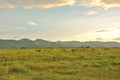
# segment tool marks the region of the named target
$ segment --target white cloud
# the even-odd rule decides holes
[[[93,15],[98,14],[98,11],[89,11],[85,14],[89,16]]]
[[[1,7],[6,8],[22,7],[28,9],[36,7],[34,8],[49,8],[59,6],[72,5],[74,5],[76,1],[77,0],[0,0],[0,7],[3,8]]]
[[[48,8],[61,6],[65,6],[70,5],[68,6],[77,5],[75,4],[80,2],[80,5],[89,6],[93,7],[94,6],[103,7],[107,9],[113,7],[120,7],[120,0],[0,0],[0,8],[11,8],[20,7],[28,9],[33,8]]]
[[[107,32],[109,30],[97,30],[99,31],[95,31],[98,32]]]
[[[31,26],[38,26],[38,24],[32,21],[28,21],[27,24]]]
[[[118,29],[120,29],[120,27],[115,28]]]
[[[4,29],[0,29],[0,32],[4,32],[5,30]]]
[[[113,40],[117,40],[120,41],[120,37],[116,37],[118,38],[114,38]]]
[[[95,39],[98,41],[102,41],[104,39],[100,37],[99,37]]]
[[[82,4],[85,6],[89,6],[94,7],[95,6],[102,7],[106,9],[113,7],[120,7],[120,0],[79,0],[81,3]]]
[[[22,27],[16,27],[16,29],[20,30],[24,30],[26,28]]]

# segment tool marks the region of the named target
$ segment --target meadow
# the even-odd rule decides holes
[[[120,48],[111,48],[108,50],[103,49],[105,48],[93,48],[95,49],[89,48],[85,48],[85,50],[81,50],[81,48],[41,48],[37,50],[34,48],[19,48],[17,49],[0,49],[0,80],[120,80]]]

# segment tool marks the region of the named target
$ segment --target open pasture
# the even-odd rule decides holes
[[[31,49],[27,48],[25,49],[19,48],[21,49],[0,49],[0,80],[120,80],[120,48],[111,48],[107,49],[103,48],[61,48],[43,48],[37,49],[33,48]]]

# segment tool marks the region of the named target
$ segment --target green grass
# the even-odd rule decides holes
[[[104,48],[95,48],[95,50],[93,50],[90,48],[86,48],[85,51],[80,51],[80,49],[78,48],[65,48],[66,51],[65,51],[61,48],[43,48],[42,47],[41,52],[36,52],[36,49],[0,49],[0,80],[120,80],[120,48],[112,48],[109,50],[104,50]],[[76,50],[73,52],[70,50],[72,49]]]

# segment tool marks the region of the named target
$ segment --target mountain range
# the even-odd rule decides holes
[[[0,39],[0,48],[29,48],[44,47],[120,47],[120,43],[118,42],[107,42],[93,41],[79,42],[81,41],[58,41],[54,42],[41,39],[33,40],[35,41],[28,39],[14,40],[6,40]]]

